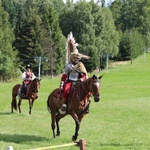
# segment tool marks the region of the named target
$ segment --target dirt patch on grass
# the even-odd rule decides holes
[[[116,62],[111,62],[109,65],[109,67],[116,67],[118,65],[125,65],[129,63],[129,61],[114,61]]]

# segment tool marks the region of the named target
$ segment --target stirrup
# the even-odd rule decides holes
[[[60,115],[61,114],[65,114],[66,112],[67,105],[65,104],[64,103],[60,109],[59,110]]]

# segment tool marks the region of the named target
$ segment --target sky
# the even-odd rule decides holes
[[[105,0],[105,2],[106,6],[109,2],[113,2],[115,0]],[[78,1],[79,0],[73,0],[74,3]],[[97,2],[98,0],[94,0],[94,2]],[[86,0],[87,2],[91,0]],[[66,0],[63,1],[66,2]],[[99,0],[100,1],[102,0]]]

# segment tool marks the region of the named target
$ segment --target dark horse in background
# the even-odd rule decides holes
[[[98,77],[94,75],[93,76],[89,78],[82,82],[79,82],[73,89],[70,93],[70,95],[68,101],[68,109],[66,114],[60,114],[59,111],[62,105],[62,99],[60,98],[59,97],[57,93],[60,93],[59,88],[58,88],[51,92],[49,96],[48,95],[47,106],[48,110],[51,114],[51,126],[53,134],[54,139],[55,137],[60,135],[60,131],[59,124],[60,119],[61,119],[67,115],[71,115],[75,122],[76,127],[75,128],[75,132],[73,136],[72,135],[72,140],[75,141],[77,140],[79,130],[81,121],[86,114],[87,114],[87,110],[89,109],[90,100],[89,98],[90,96],[88,95],[92,95],[94,96],[94,100],[95,102],[99,102],[100,98],[100,79],[103,77],[101,76]],[[55,133],[55,124],[57,127],[56,135]]]
[[[29,102],[29,114],[31,114],[31,110],[33,106],[33,104],[35,100],[36,99],[38,98],[38,94],[40,87],[40,81],[41,79],[36,78],[28,85],[27,89],[27,93],[26,97],[22,98],[21,95],[20,91],[21,89],[22,84],[17,84],[13,87],[12,92],[12,98],[11,107],[11,111],[13,114],[13,109],[15,109],[17,111],[18,108],[20,113],[21,113],[21,108],[20,108],[22,100],[23,99],[28,100]],[[18,100],[18,104],[17,105],[17,101],[16,97],[18,96],[19,102]]]

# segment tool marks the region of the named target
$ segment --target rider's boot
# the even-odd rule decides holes
[[[21,88],[21,97],[23,97],[23,99],[26,95],[26,84],[24,82]]]
[[[66,112],[67,107],[66,100],[67,99],[64,99],[62,100],[63,104],[62,106],[59,110],[60,115],[61,114],[65,114]]]

